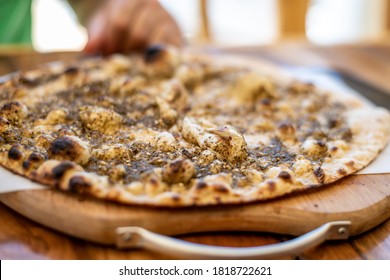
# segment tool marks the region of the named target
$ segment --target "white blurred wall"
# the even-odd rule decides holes
[[[312,5],[308,12],[306,28],[309,40],[315,43],[322,44],[351,43],[363,40],[376,40],[382,36],[385,28],[386,6],[388,0],[312,0]]]
[[[236,45],[259,44],[266,44],[272,42],[277,38],[276,11],[276,0],[208,0],[208,6],[210,29],[214,42],[218,44]],[[199,0],[159,0],[164,6],[176,19],[180,25],[185,35],[189,41],[196,41],[196,37],[199,31],[200,18],[199,5]]]
[[[36,50],[41,52],[77,50],[82,50],[87,41],[86,29],[78,24],[77,17],[67,1],[59,0],[33,0],[33,4],[32,8],[33,14],[33,45]]]
[[[309,10],[307,18],[307,35],[309,40],[318,44],[348,43],[363,40],[374,40],[382,36],[385,18],[385,8],[387,0],[312,0],[312,4]],[[277,15],[277,7],[276,0],[209,0],[209,13],[211,34],[215,43],[227,45],[242,45],[267,44],[275,42],[278,38]],[[87,40],[86,30],[78,24],[76,16],[66,0],[34,0],[33,9],[33,39],[34,47],[39,51],[82,50]],[[163,6],[169,11],[179,24],[187,41],[194,42],[199,34],[200,16],[198,0],[160,0]]]

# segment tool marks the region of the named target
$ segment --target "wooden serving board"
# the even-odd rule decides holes
[[[329,221],[336,221],[347,220],[352,222],[351,235],[356,235],[372,228],[381,223],[390,217],[390,174],[353,175],[328,186],[313,189],[270,201],[240,205],[175,208],[162,208],[120,205],[115,203],[99,201],[50,189],[44,190],[33,190],[2,194],[0,198],[2,202],[23,215],[37,222],[64,233],[87,240],[105,244],[115,244],[115,228],[123,226],[138,226],[159,233],[170,235],[198,232],[225,231],[250,231],[269,232],[296,235],[301,235]]]
[[[328,222],[345,220],[353,222],[349,234],[356,235],[366,231],[381,223],[390,217],[390,173],[388,174],[353,175],[327,186],[308,190],[270,201],[239,205],[200,207],[170,208],[163,208],[122,205],[79,196],[50,189],[21,191],[0,195],[0,201],[21,214],[41,224],[76,237],[104,244],[115,244],[115,229],[124,226],[138,226],[159,233],[170,235],[176,235],[188,233],[217,231],[252,231],[267,232],[296,235],[301,235]],[[264,72],[273,73],[275,77],[287,79],[279,67],[258,59],[254,62],[250,59],[236,58],[231,57],[231,63],[235,63],[250,65]]]

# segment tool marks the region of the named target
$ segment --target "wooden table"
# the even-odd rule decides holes
[[[23,217],[4,205],[0,203],[0,259],[170,259],[169,256],[158,254],[143,250],[121,251],[112,247],[100,245],[70,237],[42,226]],[[390,93],[390,45],[367,45],[322,47],[297,44],[260,47],[236,48],[228,50],[232,52],[261,57],[281,65],[286,63],[308,67],[333,68],[346,74],[370,89]],[[345,241],[329,241],[307,252],[294,256],[285,257],[288,259],[390,259],[390,219],[381,225],[361,235],[353,237]],[[222,233],[189,234],[179,237],[184,240],[211,245],[244,247],[277,243],[291,239],[293,237],[266,233],[240,233],[228,232]],[[17,70],[23,70],[32,68],[36,65],[55,60],[73,58],[78,55],[73,53],[51,54],[42,55],[29,53],[19,54],[8,54],[0,55],[0,75]]]

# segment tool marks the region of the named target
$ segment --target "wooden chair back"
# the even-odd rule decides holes
[[[278,21],[278,40],[294,39],[305,40],[307,39],[306,34],[306,18],[307,12],[312,1],[310,0],[274,0],[277,1]],[[200,24],[199,32],[197,41],[200,43],[213,43],[213,38],[210,30],[208,4],[209,0],[199,0]],[[384,5],[386,14],[383,29],[384,30],[382,39],[389,40],[390,38],[390,0],[381,0],[385,3]]]

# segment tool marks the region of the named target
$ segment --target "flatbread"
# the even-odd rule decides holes
[[[50,187],[122,203],[173,207],[215,205],[263,201],[316,186],[322,186],[340,179],[368,165],[387,144],[390,133],[390,114],[386,109],[370,106],[356,98],[318,89],[315,85],[294,80],[279,71],[240,57],[213,55],[202,55],[163,46],[153,46],[143,54],[115,55],[105,58],[91,58],[70,62],[64,62],[15,75],[0,85],[0,164],[11,171]]]

